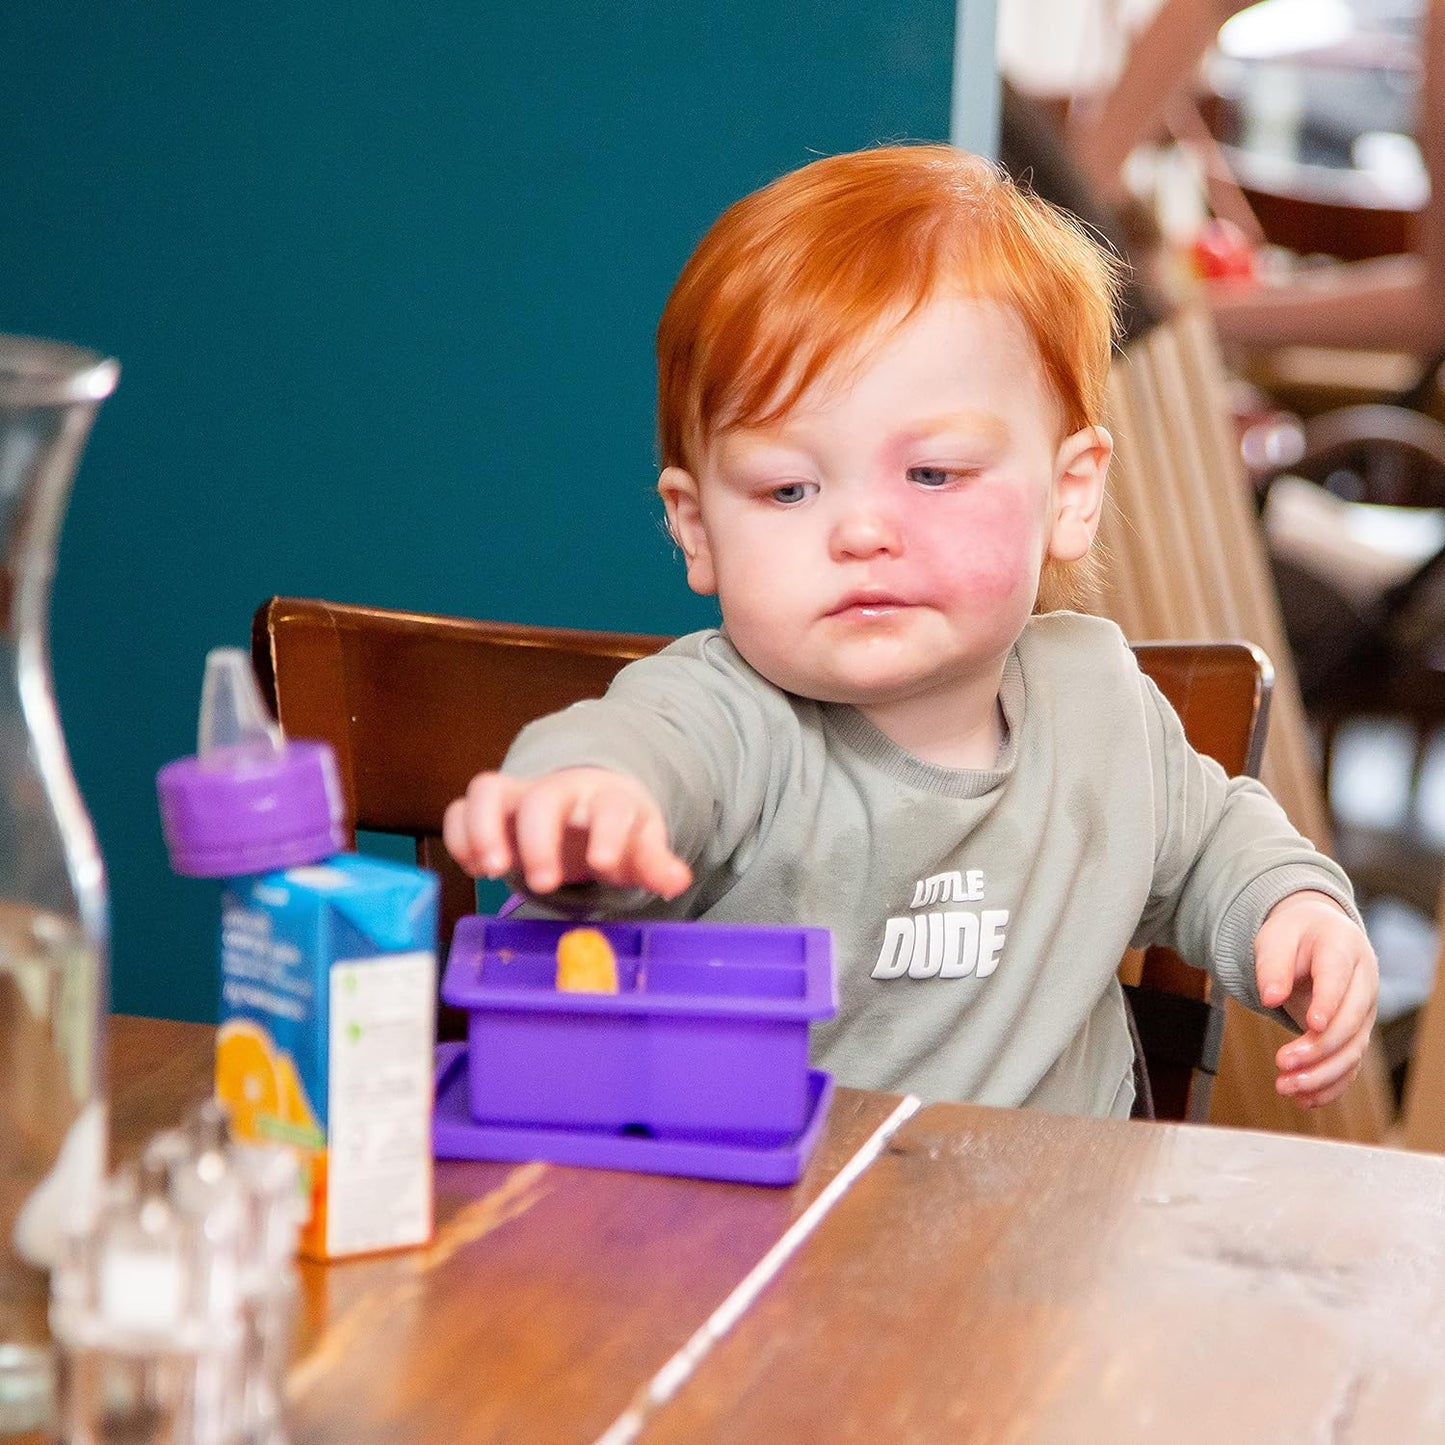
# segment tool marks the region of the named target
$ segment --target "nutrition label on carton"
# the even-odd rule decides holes
[[[330,971],[327,1252],[334,1255],[400,1247],[423,1242],[430,1237],[432,1208],[430,1127],[432,1096],[435,959],[428,951],[335,962]]]

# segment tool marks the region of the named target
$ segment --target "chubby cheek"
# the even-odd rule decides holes
[[[1043,555],[1042,524],[1037,508],[1015,492],[985,492],[981,490],[952,499],[948,518],[940,517],[939,498],[919,497],[909,520],[910,553],[924,585],[937,592],[938,600],[948,600],[970,609],[999,604],[1026,592],[1031,604]]]

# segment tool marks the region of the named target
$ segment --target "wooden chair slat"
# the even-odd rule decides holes
[[[1107,422],[1116,435],[1115,505],[1106,511],[1101,538],[1113,577],[1098,598],[1096,610],[1115,619],[1129,637],[1242,638],[1263,648],[1276,668],[1269,727],[1260,774],[1300,830],[1326,851],[1331,845],[1327,808],[1260,528],[1232,431],[1217,340],[1207,316],[1186,311],[1153,330],[1115,363],[1107,395]],[[1279,1026],[1230,1002],[1210,1117],[1215,1122],[1369,1142],[1384,1139],[1394,1110],[1381,1049],[1373,1044],[1360,1079],[1343,1099],[1320,1110],[1302,1111],[1276,1094],[1274,1054],[1288,1036]],[[1193,569],[1202,586],[1178,574]]]
[[[1126,990],[1147,1065],[1156,1117],[1203,1122],[1209,1115],[1226,1026],[1225,997],[1214,989],[1207,974],[1190,966],[1168,949],[1152,946],[1138,961],[1126,960]],[[1174,707],[1194,748],[1214,758],[1231,775],[1257,775],[1268,722],[1273,675],[1269,659],[1257,648],[1242,642],[1144,642],[1134,644],[1140,665]]]

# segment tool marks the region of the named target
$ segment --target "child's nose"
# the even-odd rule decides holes
[[[880,556],[898,556],[902,549],[902,535],[896,519],[880,506],[871,504],[851,506],[837,519],[832,530],[830,550],[834,560],[851,560]]]

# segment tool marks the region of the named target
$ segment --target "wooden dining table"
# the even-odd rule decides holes
[[[433,1243],[415,1251],[300,1268],[304,1300],[288,1387],[288,1432],[295,1445],[370,1442],[934,1442],[1400,1442],[1445,1440],[1445,1157],[1229,1129],[1066,1118],[838,1089],[820,1148],[798,1184],[780,1189],[532,1163],[439,1163]],[[115,1153],[130,1154],[209,1089],[213,1032],[208,1026],[120,1017],[112,1021],[111,1068]]]

